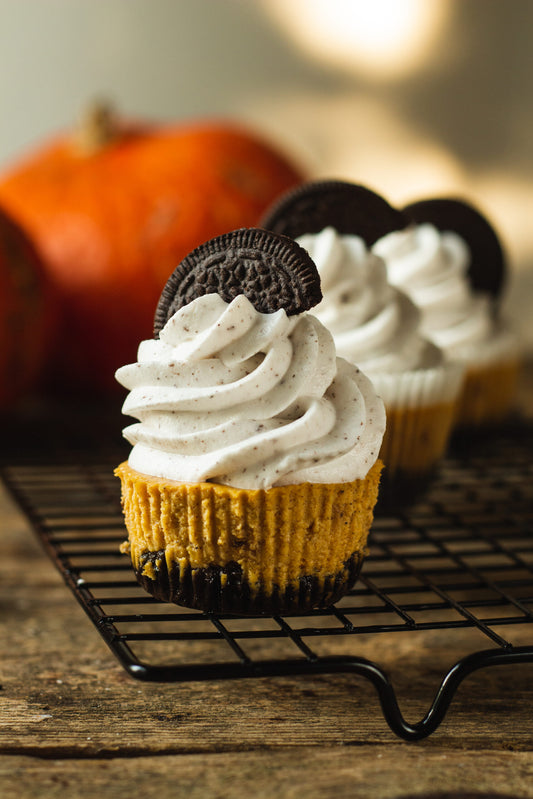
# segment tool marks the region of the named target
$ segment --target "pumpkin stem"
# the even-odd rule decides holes
[[[117,118],[115,110],[111,103],[105,100],[97,99],[89,104],[83,112],[74,134],[74,143],[78,151],[84,155],[92,155],[102,149],[118,136]]]

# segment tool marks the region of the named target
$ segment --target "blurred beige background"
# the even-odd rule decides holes
[[[511,273],[505,307],[521,328],[526,348],[533,352],[533,52],[533,0],[239,0],[0,0],[0,169],[56,131],[71,126],[88,100],[101,95],[111,98],[126,114],[169,121],[192,117],[228,117],[242,120],[277,140],[315,176],[337,176],[364,182],[397,203],[434,193],[462,193],[480,205],[497,225],[509,253]]]

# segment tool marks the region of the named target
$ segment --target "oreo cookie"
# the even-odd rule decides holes
[[[403,210],[417,224],[430,223],[442,232],[451,231],[459,235],[468,245],[471,257],[467,275],[473,289],[490,295],[497,300],[501,295],[506,274],[506,258],[499,238],[489,221],[475,208],[464,200],[443,197],[423,199],[407,205]]]
[[[246,228],[233,231],[207,241],[187,255],[170,276],[163,290],[155,313],[154,332],[156,337],[175,312],[195,299],[206,294],[217,293],[227,302],[231,302],[236,296],[244,294],[259,312],[270,313],[282,308],[291,316],[308,310],[318,304],[322,298],[319,275],[314,263],[306,251],[290,238],[270,231],[256,228]]]
[[[373,191],[361,185],[337,180],[325,180],[303,184],[281,196],[271,207],[260,221],[261,227],[295,238],[305,234],[318,233],[326,227],[331,226],[341,234],[351,234],[361,236],[369,247],[385,234],[406,228],[410,221],[403,212],[393,207],[382,197]]]

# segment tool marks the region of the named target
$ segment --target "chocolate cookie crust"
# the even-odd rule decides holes
[[[274,614],[305,613],[313,609],[329,607],[354,586],[359,575],[364,559],[363,553],[355,553],[343,564],[343,568],[337,573],[319,578],[315,575],[301,576],[296,583],[281,587],[275,584],[270,591],[253,591],[239,564],[233,561],[222,567],[212,564],[204,568],[189,568],[181,569],[175,564],[169,568],[163,552],[147,552],[141,556],[139,568],[134,569],[138,583],[158,600],[216,613],[270,615]],[[151,565],[152,578],[145,574],[147,564]]]
[[[258,228],[246,228],[234,231],[207,241],[187,255],[170,276],[163,290],[156,310],[154,322],[154,333],[157,338],[161,330],[175,312],[195,299],[206,294],[217,293],[227,302],[231,302],[236,296],[244,294],[259,312],[272,313],[282,308],[291,316],[308,310],[318,304],[322,298],[319,276],[315,265],[308,253],[289,237]]]

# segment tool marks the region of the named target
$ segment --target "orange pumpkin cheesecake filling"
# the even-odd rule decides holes
[[[376,462],[365,479],[337,484],[297,484],[252,491],[213,483],[185,484],[142,475],[123,463],[115,471],[122,481],[123,505],[129,537],[122,550],[129,553],[139,582],[157,598],[204,609],[207,591],[211,594],[210,609],[216,612],[242,611],[243,595],[249,612],[270,613],[295,611],[315,605],[326,606],[334,602],[354,584],[367,551],[367,540],[378,492],[381,463]]]

